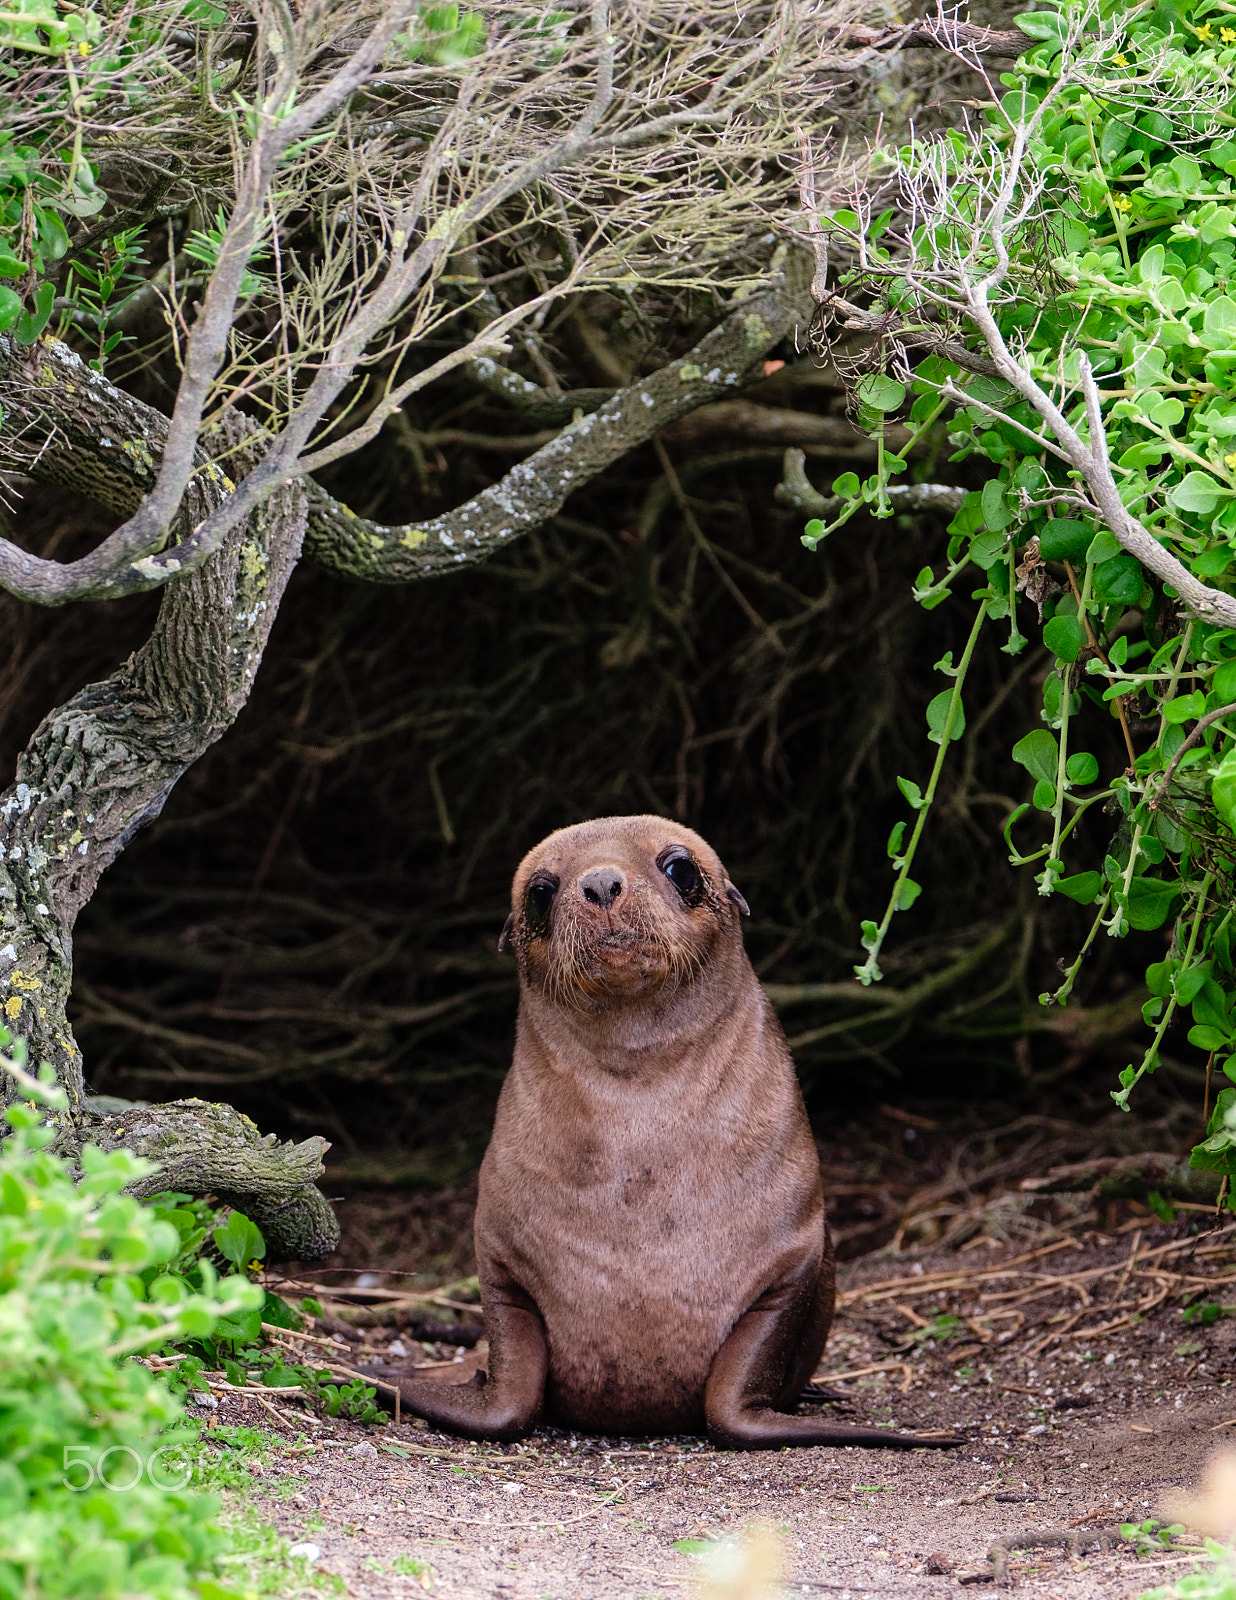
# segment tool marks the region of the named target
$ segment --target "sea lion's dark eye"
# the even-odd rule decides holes
[[[526,893],[525,907],[528,920],[536,926],[545,924],[557,890],[557,882],[543,879],[532,882]]]
[[[690,902],[698,895],[701,887],[701,876],[694,862],[688,856],[674,856],[664,863],[662,870],[684,900]]]

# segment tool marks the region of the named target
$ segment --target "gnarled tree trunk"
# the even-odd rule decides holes
[[[92,1110],[66,1009],[72,978],[72,938],[75,920],[105,871],[140,828],[158,816],[175,782],[230,726],[247,699],[290,573],[298,558],[306,522],[306,491],[295,483],[276,491],[203,567],[166,586],[156,626],[148,642],[107,680],[88,686],[43,719],[18,763],[15,781],[0,798],[0,1009],[10,1030],[26,1039],[32,1064],[51,1064],[71,1103],[61,1119],[59,1147],[70,1151],[89,1139],[108,1148],[122,1143],[159,1163],[144,1191],[177,1187],[224,1196],[260,1221],[274,1256],[313,1256],[329,1252],[338,1239],[338,1226],[315,1185],[326,1140],[278,1147],[229,1107],[186,1101],[110,1119]],[[7,462],[95,497],[120,516],[129,514],[152,482],[164,419],[93,374],[63,347],[48,343],[32,354],[9,349],[0,371]],[[183,522],[194,526],[245,471],[250,424],[232,414],[206,438],[211,454],[226,461],[226,471],[204,454],[183,509]],[[21,1093],[14,1081],[3,1079],[6,1097]]]

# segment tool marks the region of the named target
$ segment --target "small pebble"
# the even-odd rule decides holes
[[[321,1550],[317,1545],[311,1542],[300,1542],[291,1546],[288,1553],[290,1558],[302,1558],[312,1563],[317,1562],[321,1557]]]
[[[407,1348],[400,1339],[395,1339],[388,1348],[387,1354],[393,1357],[400,1358],[405,1358],[408,1354]]]
[[[348,1453],[350,1456],[377,1460],[378,1452],[375,1446],[367,1441],[363,1441],[349,1448]]]

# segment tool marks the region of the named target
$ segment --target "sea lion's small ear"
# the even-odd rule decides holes
[[[500,934],[498,942],[498,952],[505,952],[509,947],[512,934],[514,930],[514,917],[512,913],[507,917]]]
[[[749,906],[744,896],[732,883],[726,880],[725,891],[727,898],[735,904],[742,915],[749,917],[751,914]]]

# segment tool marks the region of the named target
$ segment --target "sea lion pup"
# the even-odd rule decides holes
[[[818,1158],[786,1040],[744,951],[738,918],[748,907],[713,850],[697,833],[658,816],[597,819],[553,833],[526,856],[514,876],[511,913],[499,942],[518,957],[521,993],[514,1054],[480,1176],[474,1239],[489,1348],[488,1378],[457,1386],[401,1377],[401,1405],[432,1423],[472,1438],[508,1441],[525,1435],[538,1419],[609,1434],[707,1433],[716,1445],[741,1448],[834,1444],[904,1447],[955,1443],[790,1414],[821,1355],[834,1313],[834,1258],[825,1219]]]

